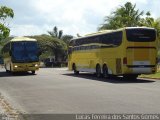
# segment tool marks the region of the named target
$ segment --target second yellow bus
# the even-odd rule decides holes
[[[97,77],[100,77],[102,74],[105,78],[106,77],[110,75],[122,75],[126,78],[137,78],[138,75],[143,74],[151,74],[156,72],[157,56],[157,47],[158,43],[156,31],[154,28],[142,27],[128,27],[120,29],[108,31],[100,32],[71,40],[69,47],[68,64],[69,70],[73,70],[76,75],[80,72],[89,72],[96,73]]]

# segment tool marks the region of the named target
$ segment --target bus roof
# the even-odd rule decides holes
[[[124,29],[150,29],[154,30],[154,28],[143,26],[141,27],[127,27]]]
[[[116,30],[102,30],[94,33],[91,33],[84,36],[88,37],[87,36],[97,35],[103,33],[108,33]]]
[[[10,42],[23,41],[38,41],[36,39],[25,37],[17,37],[13,38]]]
[[[127,29],[152,29],[152,30],[155,28],[148,27],[142,26],[144,27],[126,27],[115,30],[105,30],[99,31],[94,33],[88,34],[84,36],[72,39],[71,41],[74,40],[84,38],[92,37],[93,36],[102,35],[108,33],[116,32],[121,31]]]
[[[73,40],[84,38],[92,37],[93,36],[102,35],[108,33],[119,31],[122,31],[122,29],[119,29],[115,30],[107,30],[99,31],[94,33],[88,34],[84,36],[72,39]]]

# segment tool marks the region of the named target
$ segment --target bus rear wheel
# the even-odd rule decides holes
[[[105,78],[109,77],[108,72],[108,70],[107,65],[104,65],[103,68],[103,77]]]
[[[99,64],[96,66],[96,75],[99,79],[101,76],[101,68]]]
[[[79,74],[79,70],[78,72],[75,64],[73,64],[73,68],[72,68],[74,72],[75,75],[78,75]]]

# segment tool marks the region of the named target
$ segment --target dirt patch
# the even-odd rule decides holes
[[[21,113],[17,110],[12,107],[5,99],[4,96],[2,96],[1,92],[0,95],[0,110],[1,116],[0,114],[0,119],[5,120],[22,120],[21,115]]]

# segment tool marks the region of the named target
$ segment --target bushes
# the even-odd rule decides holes
[[[60,62],[50,62],[48,61],[44,63],[46,67],[67,67],[67,65],[68,63],[64,61]]]

